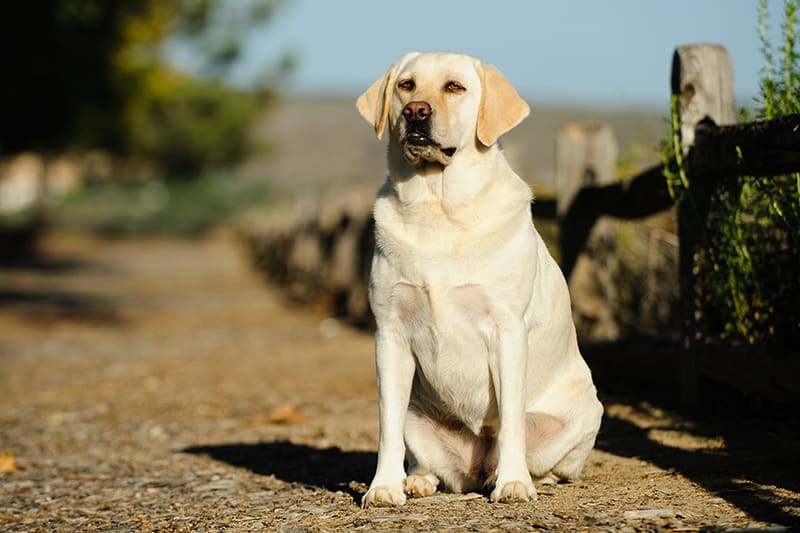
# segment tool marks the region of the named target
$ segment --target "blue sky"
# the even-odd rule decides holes
[[[763,63],[757,31],[757,0],[568,0],[552,1],[460,0],[347,1],[289,0],[263,29],[250,35],[239,78],[243,79],[285,52],[293,53],[298,63],[285,88],[286,93],[355,96],[371,84],[389,65],[409,50],[442,50],[468,53],[497,66],[530,102],[579,104],[593,106],[663,108],[668,103],[670,62],[675,45],[699,42],[722,43],[732,56],[737,96],[740,104],[749,104],[758,91],[758,81]],[[769,0],[771,32],[776,35],[783,4],[782,0]]]

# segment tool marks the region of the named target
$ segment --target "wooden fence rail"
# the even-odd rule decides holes
[[[563,216],[559,221],[559,229],[561,257],[561,267],[565,276],[569,279],[579,255],[583,249],[592,229],[601,216],[606,216],[621,219],[640,219],[663,211],[674,205],[666,184],[663,165],[657,165],[641,173],[632,179],[624,182],[616,182],[605,186],[587,185],[579,190]],[[533,213],[537,216],[535,207]]]
[[[766,176],[779,175],[795,172],[800,168],[800,114],[793,114],[770,120],[758,121],[728,126],[718,126],[707,121],[699,123],[695,129],[695,145],[690,153],[689,164],[695,174],[712,177],[751,175],[762,175]]]

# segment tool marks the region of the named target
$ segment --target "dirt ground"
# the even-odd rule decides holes
[[[203,241],[151,240],[104,241],[86,237],[57,235],[45,238],[39,259],[0,268],[0,531],[282,531],[711,531],[746,528],[780,531],[800,524],[799,434],[797,420],[782,413],[744,415],[733,410],[685,416],[633,398],[603,396],[607,416],[581,482],[539,488],[539,500],[526,504],[489,504],[485,494],[440,494],[412,501],[401,509],[360,509],[358,504],[375,467],[377,440],[377,415],[371,333],[351,329],[315,310],[290,307],[250,269],[247,257],[234,239],[223,233]]]

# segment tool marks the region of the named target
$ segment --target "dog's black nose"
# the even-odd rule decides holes
[[[427,102],[421,101],[414,101],[408,103],[403,110],[403,115],[408,122],[426,121],[431,114],[431,107]]]

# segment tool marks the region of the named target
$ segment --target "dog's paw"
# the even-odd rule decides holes
[[[418,475],[409,475],[404,482],[405,493],[411,497],[424,497],[433,495],[436,491],[436,487],[429,479],[424,476]]]
[[[525,502],[537,499],[538,496],[532,483],[526,484],[520,481],[511,481],[500,486],[499,483],[493,491],[490,498],[492,502],[504,503]]]
[[[381,507],[394,506],[403,506],[406,502],[406,496],[401,487],[394,488],[379,486],[377,487],[371,487],[362,499],[361,507],[365,509],[371,506]]]
[[[536,481],[543,485],[556,485],[560,482],[557,476],[551,472]]]

